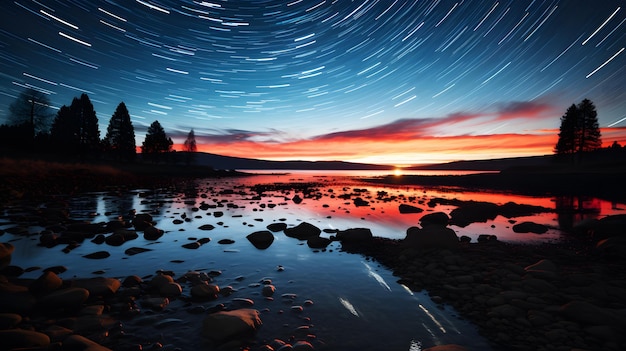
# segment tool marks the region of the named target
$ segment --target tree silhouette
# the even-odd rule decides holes
[[[136,155],[136,147],[134,130],[127,107],[122,101],[117,107],[109,122],[106,135],[103,141],[104,149],[118,159],[126,161],[132,161]]]
[[[195,159],[195,153],[197,150],[197,146],[195,138],[195,134],[193,129],[191,129],[183,145],[183,151],[187,151],[186,158],[186,162],[187,164],[191,164]]]
[[[100,135],[96,113],[88,96],[83,93],[79,98],[75,97],[69,107],[63,105],[59,110],[52,125],[51,134],[51,138],[54,144],[58,146],[59,150],[68,154],[79,155],[82,159],[88,155],[94,156],[99,149],[100,143]]]
[[[597,114],[594,104],[589,99],[584,99],[577,105],[572,104],[561,118],[561,123],[558,140],[554,150],[557,155],[572,155],[577,153],[581,159],[583,153],[600,149],[602,144]]]
[[[50,124],[50,119],[53,115],[50,106],[50,101],[47,95],[37,90],[29,88],[22,92],[18,97],[9,107],[10,116],[9,121],[9,125],[20,125],[25,124],[29,126],[30,131],[30,138],[31,146],[37,133],[47,132]]]
[[[194,130],[192,129],[191,129],[183,145],[183,151],[192,152],[196,152],[197,150],[197,146],[195,138]]]
[[[166,134],[163,128],[159,122],[156,119],[149,127],[144,141],[143,142],[141,147],[142,153],[147,155],[155,160],[158,160],[160,154],[172,151],[172,147],[173,143],[171,139]]]

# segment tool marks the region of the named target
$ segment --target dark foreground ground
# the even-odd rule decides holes
[[[361,254],[390,268],[403,284],[415,291],[426,289],[434,301],[454,306],[463,317],[474,322],[497,350],[626,350],[626,344],[626,261],[626,219],[623,215],[581,224],[575,228],[571,241],[537,246],[513,245],[500,242],[495,237],[485,237],[478,243],[461,242],[457,248],[425,250],[407,245],[404,241],[379,238],[355,243],[342,243],[344,251]],[[234,176],[242,174],[214,171],[208,168],[187,168],[150,165],[120,167],[73,165],[26,161],[2,160],[0,175],[0,205],[14,200],[35,198],[60,193],[67,194],[86,191],[105,190],[111,187],[136,188],[154,188],[178,183],[189,177]],[[601,195],[624,200],[620,181],[625,178],[618,172],[554,172],[550,173],[534,174],[511,173],[463,177],[406,177],[381,179],[385,183],[456,186],[507,191],[565,191],[579,184],[578,188],[590,192],[601,191]]]

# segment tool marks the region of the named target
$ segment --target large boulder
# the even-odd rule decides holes
[[[459,247],[459,240],[456,234],[452,229],[442,226],[427,226],[423,228],[411,227],[407,230],[407,235],[403,241],[407,246],[418,249],[445,249],[454,250]]]
[[[274,235],[269,231],[258,231],[248,235],[246,238],[251,242],[254,247],[261,250],[266,249],[273,243],[274,239]]]
[[[205,318],[203,322],[202,335],[207,338],[217,343],[221,343],[232,340],[242,339],[253,336],[262,324],[258,310],[252,309],[239,309],[231,311],[222,311],[211,314]]]
[[[30,284],[29,289],[33,294],[45,294],[53,291],[58,289],[62,286],[63,282],[59,276],[51,271],[47,271]]]
[[[303,222],[295,227],[285,229],[284,232],[288,237],[296,238],[300,240],[306,240],[311,237],[318,236],[320,235],[321,231],[319,228],[307,222]]]
[[[0,243],[0,270],[10,265],[11,259],[11,255],[15,249],[15,248],[12,244],[8,243]]]
[[[499,209],[498,205],[490,202],[467,201],[461,204],[461,205],[450,212],[450,218],[451,216],[450,224],[456,225],[460,227],[465,227],[476,222],[486,222],[495,219],[499,213]]]
[[[344,230],[338,231],[336,235],[337,240],[341,241],[342,244],[349,243],[366,243],[370,242],[373,238],[373,234],[369,228],[352,228]]]
[[[540,224],[528,221],[526,221],[521,223],[515,224],[512,228],[512,230],[516,233],[528,233],[543,234],[547,232],[548,231],[548,227],[542,224]]]
[[[442,212],[434,212],[425,215],[420,218],[420,226],[424,227],[432,225],[439,226],[444,226],[444,227],[448,225],[450,221],[450,217],[446,213]]]

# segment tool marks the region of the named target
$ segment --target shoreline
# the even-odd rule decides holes
[[[527,245],[503,243],[488,237],[477,243],[460,242],[458,250],[420,250],[405,246],[401,240],[374,237],[371,242],[364,241],[357,244],[343,243],[342,250],[377,261],[398,276],[399,282],[414,291],[427,290],[434,302],[452,305],[462,316],[476,325],[496,350],[626,350],[626,339],[620,331],[626,326],[626,254],[624,236],[619,237],[605,227],[597,221],[580,230],[585,234],[593,232],[597,239],[575,240],[558,244]],[[41,199],[55,193],[69,194],[87,191],[116,189],[120,192],[129,187],[157,187],[184,186],[185,180],[208,176],[195,174],[156,173],[159,165],[145,169],[141,172],[127,173],[118,169],[96,168],[85,169],[85,165],[56,169],[49,164],[47,169],[38,168],[36,173],[23,166],[11,176],[17,183],[3,184],[5,188],[16,184],[29,191],[21,195],[20,200]],[[611,228],[626,228],[626,218],[618,218]],[[211,176],[246,176],[241,173],[217,172]],[[600,239],[618,238],[603,247],[596,247]],[[451,180],[447,177],[435,176],[428,179]]]

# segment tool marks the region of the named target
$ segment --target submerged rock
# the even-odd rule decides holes
[[[203,336],[215,342],[220,343],[227,341],[241,339],[250,337],[254,335],[262,324],[259,311],[254,309],[240,309],[231,311],[222,311],[211,314],[205,318],[203,322],[202,333]]]

